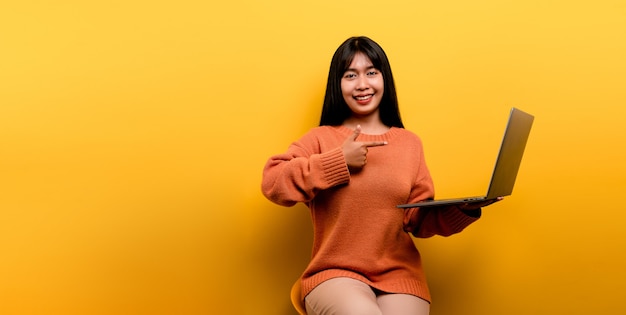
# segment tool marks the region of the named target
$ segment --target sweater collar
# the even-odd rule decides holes
[[[377,135],[362,133],[358,136],[358,141],[389,141],[398,134],[402,132],[402,128],[395,127],[391,127],[386,133]],[[353,130],[344,126],[340,125],[338,126],[332,126],[336,131],[347,137],[354,132]]]

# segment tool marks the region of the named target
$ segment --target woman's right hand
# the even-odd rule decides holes
[[[346,162],[348,167],[351,172],[360,170],[364,167],[367,162],[367,158],[368,148],[370,147],[386,145],[388,143],[385,141],[376,141],[364,142],[356,141],[361,132],[361,126],[358,124],[352,135],[349,136],[343,144],[342,149]]]

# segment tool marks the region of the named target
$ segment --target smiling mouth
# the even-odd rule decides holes
[[[358,96],[354,96],[354,98],[358,101],[365,101],[371,99],[373,96],[373,94],[368,94],[370,95]]]

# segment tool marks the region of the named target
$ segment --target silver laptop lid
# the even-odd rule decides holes
[[[512,194],[513,189],[522,158],[531,128],[535,117],[516,108],[512,108],[509,119],[496,162],[487,194],[486,199],[491,199],[502,196],[507,196]]]

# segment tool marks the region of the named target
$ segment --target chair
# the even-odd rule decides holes
[[[298,314],[302,315],[306,315],[306,309],[304,305],[302,304],[301,299],[301,282],[299,278],[294,284],[292,287],[290,297],[291,295],[291,301]]]

